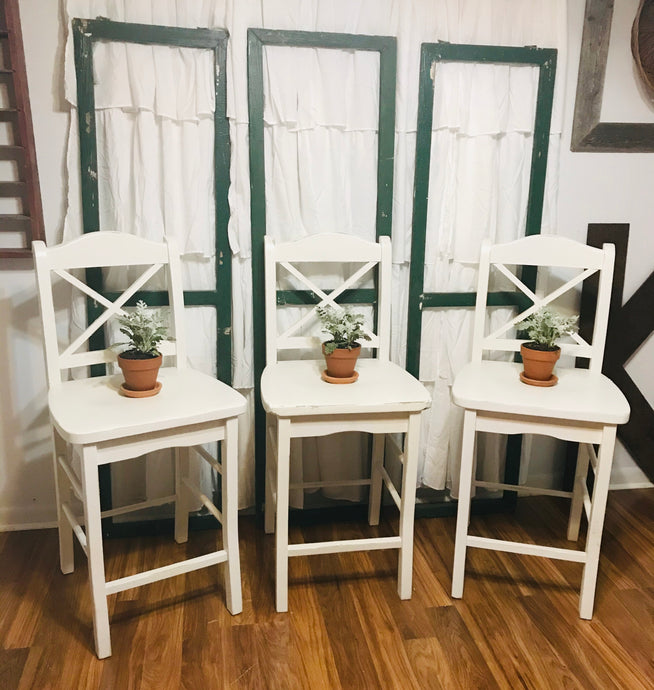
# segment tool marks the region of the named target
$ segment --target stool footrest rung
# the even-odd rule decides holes
[[[128,589],[159,581],[168,578],[227,561],[227,553],[224,549],[220,551],[215,552],[146,571],[107,582],[105,588],[107,595],[119,592]]]
[[[395,504],[399,510],[401,506],[401,498],[386,469],[383,465],[380,471],[385,485]]]
[[[173,495],[151,499],[133,504],[110,509],[101,512],[101,516],[102,518],[119,516],[122,515],[152,507],[156,507],[174,502],[177,496]]]
[[[202,503],[222,526],[223,522],[223,518],[222,514],[211,500],[195,485],[186,477],[183,478],[183,483],[196,498],[202,502]]]
[[[370,485],[371,481],[368,477],[364,479],[344,480],[331,480],[325,481],[305,482],[291,483],[289,486],[289,490],[328,487],[353,486],[361,486]]]
[[[70,465],[64,457],[59,455],[56,460],[65,473],[76,496],[81,501],[83,501],[83,491],[78,478]]]
[[[543,546],[518,542],[514,542],[468,535],[466,541],[469,547],[479,548],[518,554],[536,556],[584,563],[586,560],[586,552],[578,550]]]
[[[495,490],[514,491],[518,493],[526,494],[543,495],[565,498],[572,498],[572,491],[563,491],[543,488],[518,485],[496,482],[491,482],[475,480],[472,486]]]
[[[80,522],[73,513],[68,503],[61,503],[61,510],[62,510],[81,546],[85,554],[88,556],[87,540],[86,535],[82,527]]]
[[[593,444],[587,443],[586,448],[589,458],[590,464],[594,472],[597,472],[598,461],[598,457]]]
[[[404,463],[404,450],[394,435],[388,434],[386,437],[385,442],[389,445],[393,447],[394,451],[397,454],[400,465]]]
[[[301,544],[293,544],[288,546],[288,557],[311,555],[339,553],[348,552],[400,548],[402,544],[401,536],[388,537],[342,540]]]
[[[585,481],[582,477],[583,484],[582,488],[583,504],[585,513],[588,520],[590,519],[590,516],[592,507],[592,503],[591,498]]]
[[[191,448],[197,455],[208,463],[218,474],[222,476],[223,471],[222,464],[219,462],[208,452],[201,446],[192,446]]]

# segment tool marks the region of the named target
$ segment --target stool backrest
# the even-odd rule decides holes
[[[569,336],[573,342],[559,342],[562,354],[589,359],[589,369],[601,372],[608,323],[615,251],[613,244],[606,244],[600,249],[583,244],[564,237],[536,235],[503,244],[492,245],[488,240],[483,243],[480,256],[478,286],[473,334],[472,361],[479,361],[486,351],[519,351],[521,343],[528,342],[528,338],[518,338],[512,335],[515,328],[520,329],[520,322],[543,307],[548,306],[556,309],[554,302],[570,291],[578,290],[582,283],[592,277],[597,281],[597,298],[592,339],[590,344],[577,333]],[[497,278],[497,272],[503,276],[526,298],[527,306],[501,324],[495,323],[489,328],[489,311],[487,307],[489,288]],[[539,275],[537,291],[531,291],[519,277],[520,268],[525,266],[548,267],[550,284],[557,268],[564,272],[574,271],[573,277],[558,280],[559,284],[553,289],[539,289],[543,283]]]
[[[170,313],[167,323],[170,340],[161,343],[160,350],[165,356],[172,356],[176,367],[186,367],[186,352],[183,322],[183,297],[179,254],[174,241],[158,242],[147,240],[128,233],[100,231],[86,234],[69,242],[49,247],[43,241],[35,241],[33,245],[38,291],[43,324],[48,384],[52,386],[62,381],[62,374],[70,369],[114,362],[119,353],[115,348],[90,349],[89,339],[112,319],[127,313],[122,307],[155,276],[164,275]],[[52,285],[57,277],[65,281],[104,310],[96,319],[69,343],[60,345]],[[130,276],[130,284],[110,300],[86,284],[86,269],[102,269],[114,267],[131,267],[137,277]]]
[[[276,362],[280,351],[312,349],[319,355],[320,341],[328,339],[306,332],[315,328],[318,321],[317,308],[331,306],[339,310],[343,308],[337,301],[349,292],[360,289],[363,282],[377,292],[372,302],[376,302],[376,327],[367,322],[365,330],[371,340],[361,342],[362,347],[377,349],[377,358],[388,360],[390,352],[391,266],[391,247],[390,238],[383,236],[375,243],[351,235],[336,233],[322,233],[291,242],[277,243],[267,235],[265,239],[265,301],[266,323],[266,358],[268,364]],[[294,291],[302,290],[307,308],[292,321],[284,323],[281,333],[277,311],[287,305],[278,290],[283,282]],[[357,305],[353,304],[352,310],[357,312]],[[329,288],[323,283],[329,280]]]

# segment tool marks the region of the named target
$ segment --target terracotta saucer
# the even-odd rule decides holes
[[[162,382],[157,381],[154,389],[147,390],[141,391],[132,390],[125,387],[124,383],[120,385],[120,390],[121,394],[127,397],[135,398],[139,398],[150,397],[155,395],[159,393],[162,387]]]
[[[321,378],[325,381],[329,383],[336,384],[347,384],[355,382],[359,376],[358,372],[355,371],[352,377],[347,377],[343,378],[339,377],[332,377],[327,374],[327,370],[323,370],[321,374]]]
[[[552,375],[549,379],[543,380],[538,380],[529,378],[524,375],[524,372],[520,372],[520,380],[524,383],[535,386],[540,387],[550,387],[556,385],[558,381],[558,377],[556,375]]]

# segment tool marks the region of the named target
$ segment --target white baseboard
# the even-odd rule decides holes
[[[610,482],[610,489],[625,489],[646,488],[654,486],[648,479],[642,470],[634,464],[628,466],[616,463],[613,464]]]
[[[610,490],[637,489],[654,487],[654,484],[647,479],[639,468],[616,468],[614,466],[614,471],[611,478]],[[541,473],[543,474],[529,475],[527,483],[529,486],[552,489],[560,488],[560,477],[551,474]]]
[[[19,508],[16,507],[12,508],[0,508],[0,532],[45,529],[56,528],[57,524],[54,507],[45,509],[43,508]]]
[[[622,490],[633,489],[654,488],[654,484],[648,481],[642,482],[634,482],[615,484],[610,484],[610,490]]]
[[[5,524],[0,521],[0,532],[21,531],[25,531],[47,529],[57,529],[57,524],[55,520],[51,522],[37,523],[13,524]]]

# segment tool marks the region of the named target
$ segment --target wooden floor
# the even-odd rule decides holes
[[[607,511],[594,619],[582,622],[577,615],[581,565],[477,550],[469,553],[464,599],[453,602],[449,595],[454,531],[454,518],[419,519],[416,523],[413,600],[401,602],[396,595],[396,552],[375,552],[291,559],[289,613],[276,614],[273,607],[273,537],[265,536],[252,518],[241,519],[240,531],[245,611],[234,618],[226,612],[219,566],[111,596],[110,605],[113,657],[99,662],[93,651],[90,601],[83,555],[74,574],[63,576],[58,569],[55,530],[0,533],[0,689],[21,688],[313,688],[622,688],[654,688],[654,489],[611,492]],[[473,524],[480,533],[563,546],[566,502],[541,497],[520,499],[516,515],[476,517]],[[109,541],[105,552],[109,579],[165,562],[180,548],[167,538]],[[215,532],[192,533],[188,551],[196,556],[216,537]],[[331,537],[333,529],[313,526],[294,530],[294,539]],[[373,531],[364,525],[340,524],[339,535],[350,536]]]

